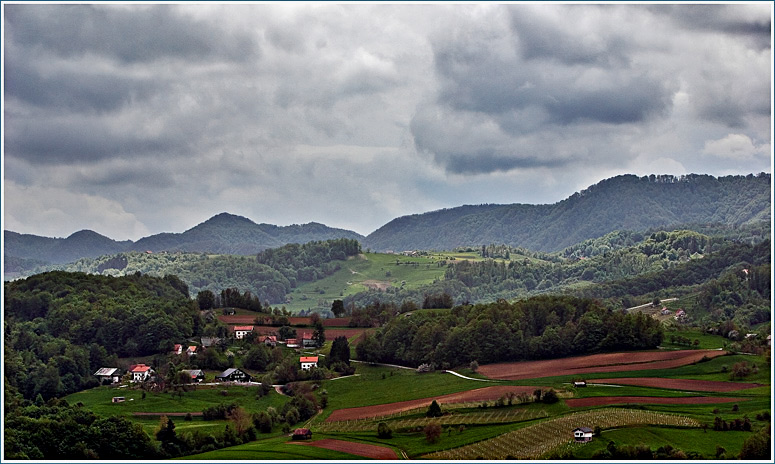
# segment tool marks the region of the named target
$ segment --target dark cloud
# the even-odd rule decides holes
[[[21,59],[14,53],[7,53],[5,61],[5,94],[7,98],[16,98],[40,108],[49,108],[56,111],[95,112],[101,113],[114,111],[126,105],[147,99],[153,94],[162,90],[163,86],[161,82],[101,72],[65,70],[55,71],[37,69],[29,60]]]
[[[10,118],[6,120],[5,146],[6,156],[17,157],[35,163],[68,163],[82,161],[94,161],[110,157],[139,158],[154,156],[168,156],[172,153],[178,153],[184,146],[179,134],[167,134],[163,136],[145,135],[139,127],[126,127],[118,128],[106,121],[92,118],[81,118],[71,117],[65,118],[28,120],[20,118]]]
[[[762,2],[758,4],[744,5],[726,5],[722,4],[696,5],[687,4],[679,5],[649,5],[648,10],[678,24],[682,27],[694,30],[717,32],[745,37],[751,40],[751,44],[761,49],[771,47],[771,19],[769,13],[773,5]]]
[[[61,57],[75,57],[93,54],[108,56],[126,63],[144,62],[167,58],[194,60],[212,59],[238,61],[251,57],[259,51],[250,35],[232,32],[219,26],[217,22],[207,22],[190,19],[178,13],[175,5],[154,5],[128,9],[123,6],[104,5],[5,5],[5,24],[7,36],[17,43],[50,51]]]

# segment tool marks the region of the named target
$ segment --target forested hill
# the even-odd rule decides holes
[[[615,230],[643,231],[651,228],[668,227],[683,224],[710,224],[739,225],[771,220],[771,174],[762,173],[758,175],[718,177],[704,175],[639,177],[632,175],[623,175],[605,180],[556,204],[548,205],[527,205],[523,204],[466,206],[397,218],[368,236],[362,245],[376,251],[433,250],[448,250],[463,246],[490,244],[502,244],[540,251],[556,251],[591,238],[599,237]]]
[[[245,217],[222,213],[182,233],[163,233],[140,239],[136,242],[128,241],[119,242],[91,231],[79,231],[66,238],[50,238],[4,231],[4,248],[7,264],[18,267],[17,273],[44,263],[59,264],[72,262],[82,258],[91,258],[128,251],[168,251],[203,252],[223,254],[252,255],[269,248],[276,248],[291,243],[304,243],[344,238],[362,240],[362,236],[352,231],[332,228],[319,223],[310,223],[302,225],[279,226],[267,224],[257,224]],[[14,269],[4,269],[6,274],[14,272]]]

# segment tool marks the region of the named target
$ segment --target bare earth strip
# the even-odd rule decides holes
[[[747,401],[743,398],[702,397],[653,397],[631,396],[616,396],[612,397],[594,397],[570,399],[565,400],[566,404],[571,407],[577,407],[600,406],[618,404],[707,404]]]
[[[626,378],[604,379],[595,379],[591,382],[599,383],[651,387],[689,391],[716,392],[727,392],[759,387],[763,385],[752,383],[742,383],[719,381],[680,379],[648,377],[642,378]]]
[[[331,439],[324,439],[308,442],[291,442],[288,444],[294,444],[318,447],[335,451],[343,452],[368,458],[375,459],[396,460],[398,457],[393,449],[381,446]]]
[[[505,386],[501,385],[482,388],[435,397],[377,405],[334,410],[325,422],[363,419],[384,416],[398,413],[429,405],[434,399],[441,404],[447,404],[495,400],[510,392],[531,394],[538,387],[524,386]]]
[[[698,361],[704,357],[711,358],[727,354],[723,350],[680,350],[678,351],[663,351],[608,353],[549,360],[491,364],[480,366],[478,372],[488,378],[510,380],[528,379],[552,376],[570,375],[592,373],[663,369],[668,369],[690,364]]]

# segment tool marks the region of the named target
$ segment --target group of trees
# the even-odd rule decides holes
[[[448,311],[425,311],[412,313],[410,317],[395,317],[375,333],[366,335],[356,348],[358,359],[372,362],[387,362],[417,366],[426,362],[440,367],[466,365],[475,360],[481,363],[559,357],[612,350],[628,350],[654,348],[662,341],[663,331],[658,321],[640,313],[629,314],[604,308],[593,300],[561,296],[540,296],[513,303],[502,300],[488,304],[458,306]]]
[[[92,375],[97,368],[115,364],[117,357],[145,356],[171,350],[174,343],[200,333],[203,324],[195,303],[189,299],[188,290],[184,283],[174,276],[154,277],[135,274],[121,278],[55,271],[7,283],[4,288],[6,333],[5,342],[5,376],[9,384],[19,389],[25,398],[32,399],[39,393],[46,399],[71,393],[93,385],[96,381]]]

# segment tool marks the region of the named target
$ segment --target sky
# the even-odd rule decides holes
[[[772,171],[772,2],[717,4],[405,4],[303,3],[283,2],[256,4],[3,4],[3,229],[58,238],[86,228],[117,240],[136,239],[162,232],[182,232],[224,211],[262,223],[285,225],[318,222],[367,235],[396,217],[467,204],[555,203],[606,178],[622,174],[709,174],[718,176]]]

